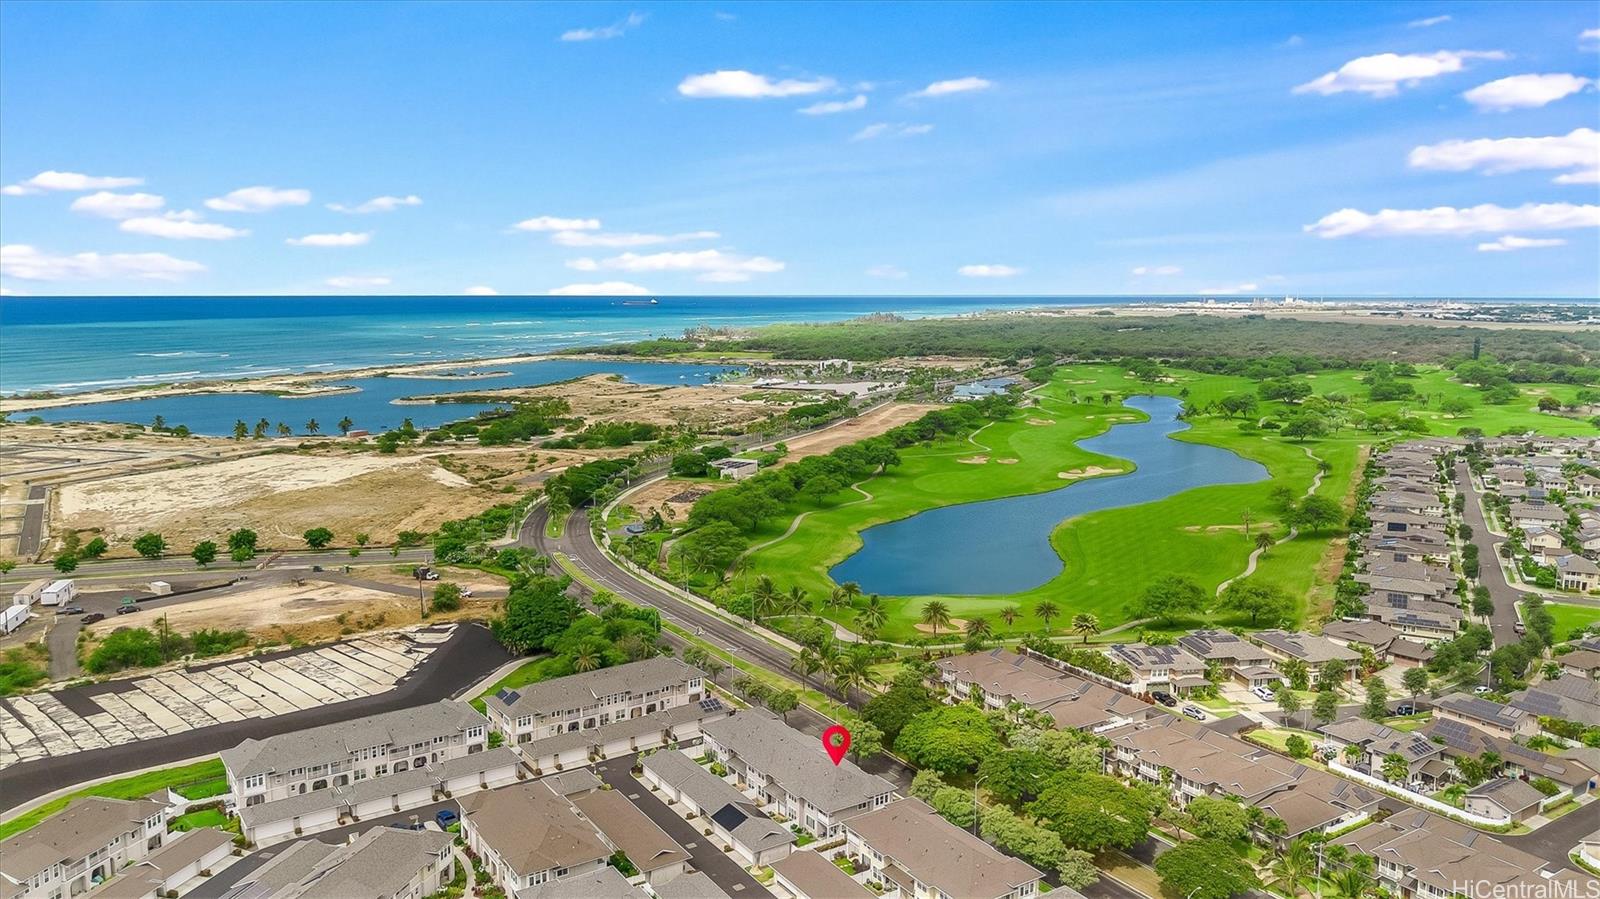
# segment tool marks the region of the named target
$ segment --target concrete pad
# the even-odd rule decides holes
[[[118,696],[145,717],[156,727],[167,734],[181,733],[193,729],[183,718],[168,709],[159,701],[143,690],[135,689]]]
[[[110,745],[91,724],[61,703],[55,696],[49,693],[39,693],[30,697],[37,707],[47,715],[65,731],[80,750],[105,748]]]
[[[357,640],[347,645],[386,661],[390,669],[400,672],[409,671],[417,662],[417,658],[406,654],[396,644],[381,644],[377,642],[368,640]]]
[[[253,662],[240,669],[240,674],[272,693],[280,701],[296,710],[317,707],[320,702],[279,677],[260,663]]]
[[[247,695],[207,671],[187,672],[186,677],[200,688],[204,689],[246,718],[268,717],[270,713]]]
[[[319,650],[304,657],[308,664],[359,689],[366,695],[383,691],[392,685],[392,681],[385,679],[375,679],[355,669],[354,664],[348,661],[344,656]]]
[[[130,705],[118,694],[106,693],[95,697],[95,701],[139,740],[163,736],[166,732],[141,712]]]
[[[157,680],[190,702],[211,718],[219,722],[227,722],[243,720],[245,715],[235,710],[226,703],[195,683],[184,673],[170,672],[155,676]]]
[[[296,711],[298,707],[284,700],[271,690],[246,677],[244,672],[256,665],[252,661],[238,664],[211,669],[208,673],[223,683],[235,689],[255,702],[269,715],[276,715]]]
[[[31,701],[24,697],[12,697],[10,701],[17,714],[40,741],[49,755],[65,755],[78,750],[77,746],[67,733]]]
[[[110,713],[102,712],[88,716],[84,719],[111,745],[120,745],[135,741],[137,738]]]
[[[364,696],[365,692],[330,674],[308,658],[309,654],[288,658],[278,661],[284,668],[283,676],[291,676],[303,679],[316,688],[333,693],[338,698],[331,701],[346,701]],[[301,685],[301,680],[294,680],[297,685]],[[311,689],[304,688],[308,693],[312,693]]]
[[[333,658],[341,664],[376,682],[392,686],[397,678],[386,666],[374,664],[369,656],[341,644],[335,644],[318,651]]]
[[[2,733],[10,750],[24,760],[41,758],[49,754],[43,743],[21,719],[0,708],[0,733]]]
[[[217,723],[216,719],[206,713],[196,705],[189,701],[155,678],[146,678],[135,682],[136,687],[164,706],[168,710],[179,717],[191,728],[207,727]]]
[[[262,668],[285,683],[290,685],[306,695],[311,697],[318,703],[340,702],[347,699],[336,691],[312,678],[303,674],[286,664],[284,660],[273,660],[263,664]]]

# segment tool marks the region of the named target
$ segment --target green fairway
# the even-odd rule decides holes
[[[1202,487],[1142,505],[1093,513],[1057,525],[1050,540],[1065,563],[1062,574],[1035,590],[1007,596],[886,597],[890,617],[880,636],[897,642],[927,634],[916,627],[923,604],[936,597],[959,619],[983,615],[1000,635],[1040,630],[1033,608],[1048,599],[1061,610],[1052,627],[1062,630],[1079,611],[1094,614],[1105,629],[1128,621],[1127,606],[1156,578],[1176,572],[1192,578],[1208,590],[1243,572],[1259,529],[1283,537],[1282,510],[1269,496],[1280,485],[1300,496],[1310,489],[1321,464],[1327,467],[1315,491],[1350,507],[1360,462],[1372,443],[1412,435],[1366,430],[1365,422],[1383,415],[1415,418],[1426,434],[1452,435],[1465,426],[1493,434],[1513,428],[1555,434],[1587,433],[1587,422],[1537,411],[1536,398],[1547,393],[1565,401],[1577,390],[1566,385],[1519,385],[1524,395],[1506,406],[1484,405],[1479,390],[1451,381],[1443,369],[1423,368],[1410,382],[1418,395],[1407,401],[1371,402],[1361,372],[1343,371],[1300,375],[1316,394],[1349,396],[1334,433],[1299,444],[1269,430],[1241,431],[1241,420],[1216,414],[1192,416],[1192,427],[1174,438],[1219,446],[1266,465],[1272,477],[1259,483]],[[833,590],[827,571],[859,548],[861,530],[939,506],[1056,489],[1068,483],[1059,474],[1095,468],[1121,473],[1128,463],[1082,451],[1075,441],[1101,433],[1115,422],[1140,420],[1143,413],[1102,398],[1146,394],[1182,395],[1191,408],[1202,408],[1229,395],[1256,394],[1256,380],[1171,369],[1160,382],[1141,381],[1114,365],[1064,366],[1047,386],[1030,391],[1039,404],[968,436],[901,450],[903,464],[858,485],[861,490],[841,490],[821,503],[794,502],[786,514],[767,521],[751,543],[762,547],[745,559],[735,579],[735,589],[746,588],[757,574],[771,575],[782,589],[798,585],[816,600]],[[1301,536],[1271,548],[1261,557],[1254,578],[1276,585],[1301,602],[1298,618],[1327,607],[1339,572],[1343,535],[1328,533]],[[1431,410],[1450,397],[1467,397],[1475,405],[1454,418]],[[1287,419],[1298,407],[1263,400],[1255,417]],[[853,609],[826,609],[824,614],[850,627]],[[1013,625],[1005,626],[999,612],[1014,605],[1019,613]],[[1207,615],[1207,620],[1240,625],[1247,621]],[[787,538],[783,536],[800,513],[808,513]]]
[[[1546,603],[1544,608],[1550,612],[1554,622],[1553,633],[1557,641],[1566,641],[1574,631],[1580,628],[1587,629],[1600,621],[1600,607],[1557,603]]]

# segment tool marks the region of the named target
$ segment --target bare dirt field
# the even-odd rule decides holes
[[[672,501],[675,497],[698,494],[715,490],[735,483],[731,481],[715,482],[687,481],[668,478],[650,483],[628,497],[627,505],[642,512],[658,508],[669,521],[683,521],[694,501]]]
[[[573,416],[584,418],[585,422],[618,421],[645,422],[664,426],[686,425],[704,433],[739,433],[745,424],[764,418],[778,408],[738,400],[749,388],[734,385],[664,386],[632,383],[607,375],[592,375],[564,383],[474,393],[478,395],[506,398],[559,398],[568,401]]]
[[[938,404],[891,403],[813,434],[786,441],[789,451],[784,459],[785,463],[815,455],[825,454],[840,446],[879,435],[897,426],[914,421],[929,412],[945,407]]]

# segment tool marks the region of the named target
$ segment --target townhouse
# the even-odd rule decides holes
[[[1134,675],[1129,688],[1136,693],[1168,692],[1175,694],[1191,689],[1208,685],[1205,663],[1178,645],[1151,645],[1143,643],[1127,644],[1113,644],[1104,651],[1108,657],[1127,666]]]
[[[682,752],[668,750],[653,753],[642,758],[642,779],[650,788],[660,791],[669,803],[681,806],[688,817],[726,846],[746,865],[770,865],[790,855],[798,837],[786,827],[774,821],[751,800],[721,777],[717,776]]]
[[[274,855],[269,861],[246,876],[225,893],[223,899],[309,899],[360,896],[367,899],[420,899],[438,892],[456,876],[451,835],[444,832],[376,827],[343,844],[330,844],[315,840],[297,841]]]
[[[644,883],[660,887],[686,872],[690,859],[690,853],[650,819],[619,791],[602,789],[567,798],[594,826],[606,841],[625,854],[638,871]]]
[[[459,800],[462,839],[479,858],[494,883],[509,895],[526,888],[588,874],[602,868],[615,850],[573,805],[540,782],[531,781],[503,789],[477,793]]]
[[[1487,753],[1493,753],[1501,759],[1500,772],[1524,780],[1544,777],[1557,784],[1565,794],[1575,797],[1583,796],[1600,786],[1600,777],[1594,769],[1580,760],[1551,754],[1530,748],[1507,738],[1495,736],[1461,721],[1441,718],[1427,722],[1417,733],[1442,746],[1447,757],[1453,759],[1465,757],[1480,759]]]
[[[796,899],[877,899],[878,894],[871,891],[818,852],[796,852],[772,865],[776,883]]]
[[[895,793],[893,783],[863,771],[848,759],[835,766],[817,747],[816,739],[793,729],[765,711],[747,710],[704,725],[703,734],[706,754],[723,763],[739,782],[757,795],[765,808],[792,820],[808,832],[820,838],[839,835],[845,816],[887,806]]]
[[[928,897],[961,897],[965,899],[1028,899],[1038,894],[1042,873],[1031,865],[1003,854],[973,834],[948,822],[923,801],[913,798],[902,798],[877,809],[850,817],[844,822],[847,854],[854,860],[858,870],[870,870],[868,878],[883,885],[885,899],[924,899]]]
[[[1077,676],[1059,669],[1050,660],[997,648],[987,652],[963,654],[939,660],[936,664],[939,681],[952,701],[966,700],[976,689],[988,708],[1008,708],[1014,703],[1048,714],[1058,728],[1096,731],[1141,719],[1154,713],[1152,707],[1125,692]]]
[[[0,842],[0,894],[9,899],[62,899],[82,893],[150,856],[167,843],[168,806],[148,799],[128,800],[88,797],[72,801],[65,809],[26,830]]]

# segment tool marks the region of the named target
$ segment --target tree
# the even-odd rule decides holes
[[[1101,629],[1097,617],[1089,613],[1079,613],[1073,616],[1071,623],[1071,631],[1082,636],[1084,644],[1087,644],[1089,637],[1099,633]]]
[[[1158,579],[1147,587],[1139,600],[1132,604],[1130,611],[1137,618],[1152,618],[1164,624],[1171,624],[1179,618],[1200,614],[1204,611],[1206,603],[1206,592],[1196,583],[1186,576],[1169,574]]]
[[[352,419],[348,416],[344,416],[337,424],[342,436],[347,436],[349,432],[352,428],[354,423]]]
[[[227,538],[227,543],[235,561],[245,561],[254,556],[257,546],[258,537],[255,531],[247,528],[241,528],[230,533]],[[240,550],[244,551],[241,559]]]
[[[1146,839],[1152,818],[1163,802],[1154,787],[1127,787],[1114,778],[1099,774],[1071,772],[1055,775],[1035,801],[1028,804],[1027,810],[1060,836],[1067,846],[1093,852],[1114,848],[1128,848]]]
[[[243,563],[248,561],[254,557],[254,550],[249,547],[242,546],[230,550],[230,558],[237,563]]]
[[[1380,720],[1387,715],[1387,687],[1381,678],[1374,676],[1365,680],[1366,698],[1363,708],[1363,716],[1374,721]]]
[[[158,533],[148,532],[136,538],[132,544],[133,549],[142,556],[148,559],[159,559],[167,548],[166,540]]]
[[[1059,608],[1052,602],[1047,599],[1038,603],[1034,609],[1035,616],[1039,618],[1043,624],[1047,635],[1050,629],[1050,622],[1059,615]]]
[[[92,539],[81,549],[79,554],[82,558],[91,559],[98,559],[109,549],[109,545],[105,539],[97,536]]]
[[[320,423],[314,418],[308,421],[305,426],[306,432],[311,435],[315,435],[319,433],[320,429]]]
[[[908,722],[895,739],[895,751],[919,767],[930,768],[953,777],[970,771],[983,759],[1000,752],[1002,745],[992,725],[981,710],[968,703],[929,710],[917,715]]]
[[[207,540],[196,543],[190,554],[198,566],[204,567],[214,562],[218,554],[218,547],[215,542]]]
[[[292,436],[292,428],[282,421],[276,424],[276,431],[279,437],[287,437]]]
[[[1407,669],[1402,676],[1402,684],[1410,693],[1414,703],[1417,696],[1428,688],[1429,680],[1429,675],[1426,669],[1421,667]]]
[[[7,574],[16,568],[17,564],[16,560],[7,558],[5,559],[0,559],[0,574]]]
[[[690,532],[677,542],[677,551],[681,559],[693,570],[699,572],[722,572],[735,562],[748,544],[747,538],[732,525],[724,521],[713,521]]]
[[[78,559],[77,554],[70,550],[65,550],[53,557],[52,564],[57,572],[64,574],[72,573],[78,566]]]
[[[317,527],[304,532],[303,538],[310,548],[319,549],[326,547],[332,540],[334,536],[333,532],[325,527]]]
[[[951,618],[948,606],[944,602],[937,600],[931,600],[924,605],[921,611],[920,618],[922,623],[930,627],[934,635],[938,634],[940,627],[949,627],[951,623]]]
[[[968,640],[980,643],[992,635],[993,631],[986,618],[979,616],[975,616],[967,621],[965,628],[965,633]]]
[[[1273,858],[1268,870],[1271,877],[1271,885],[1287,896],[1294,897],[1298,895],[1301,885],[1316,872],[1316,857],[1311,844],[1303,838],[1292,841]]]
[[[1246,579],[1232,581],[1224,590],[1220,599],[1221,608],[1249,615],[1251,627],[1255,627],[1263,616],[1272,621],[1280,618],[1288,612],[1290,605],[1289,599],[1277,586]]]
[[[786,721],[787,713],[794,710],[798,705],[798,697],[794,690],[784,690],[773,693],[767,700],[768,709],[780,715]]]
[[[887,611],[881,599],[877,594],[873,594],[868,599],[865,605],[856,614],[855,621],[862,633],[870,639],[883,627],[887,620]]]
[[[267,435],[268,431],[271,427],[270,423],[267,419],[263,418],[258,420],[253,429],[253,435],[254,439],[264,439]]]
[[[1255,544],[1258,550],[1264,555],[1275,543],[1275,539],[1269,531],[1261,530],[1255,536]]]
[[[851,742],[849,753],[858,763],[867,758],[878,754],[883,751],[885,745],[883,732],[871,722],[859,719],[852,719],[847,722],[847,726],[851,733]]]
[[[235,422],[232,431],[233,439],[238,440],[243,440],[249,433],[249,426],[241,419]]]
[[[1020,749],[1008,749],[981,760],[978,770],[979,777],[992,795],[1003,802],[1014,804],[1041,791],[1048,776],[1053,773],[1054,767],[1041,753]]]
[[[581,614],[576,602],[565,594],[570,582],[565,578],[536,576],[515,584],[506,597],[502,614],[491,621],[491,633],[512,652],[524,653],[547,648],[546,644],[562,634]]]
[[[1339,899],[1365,899],[1373,893],[1376,885],[1370,874],[1359,868],[1352,866],[1334,873],[1331,878],[1335,896]]]
[[[370,542],[371,538],[369,534],[365,533],[357,533],[354,538],[355,541],[358,546],[365,547]]]
[[[572,665],[575,672],[581,673],[595,670],[601,666],[603,659],[601,652],[596,647],[586,644],[581,644],[572,655]]]
[[[1337,716],[1339,699],[1337,693],[1330,688],[1319,691],[1314,699],[1312,712],[1313,720],[1319,724],[1327,724],[1333,722]]]
[[[1344,519],[1344,511],[1337,501],[1315,494],[1304,498],[1289,516],[1290,523],[1309,532],[1319,532],[1337,525]]]
[[[810,675],[822,669],[822,661],[814,651],[808,646],[802,646],[791,661],[790,668],[801,673],[803,685],[809,686]]]
[[[1190,801],[1187,810],[1191,820],[1189,829],[1202,838],[1229,842],[1242,839],[1249,834],[1250,818],[1248,811],[1239,803],[1229,799],[1198,796]]]
[[[1014,625],[1016,621],[1021,615],[1020,609],[1014,605],[1004,607],[997,613],[1008,628]]]
[[[1308,664],[1303,659],[1291,658],[1280,663],[1279,668],[1285,679],[1293,689],[1300,690],[1308,689],[1310,677],[1310,672]]]
[[[462,591],[459,585],[451,582],[442,582],[434,587],[431,603],[431,611],[436,612],[451,612],[460,609],[462,598]]]
[[[1293,728],[1293,716],[1304,708],[1302,701],[1293,688],[1285,688],[1277,691],[1275,695],[1276,703],[1285,716],[1286,722]]]
[[[1293,417],[1286,422],[1280,432],[1284,436],[1296,442],[1303,442],[1308,439],[1319,438],[1325,436],[1327,432],[1327,425],[1321,416],[1309,414],[1301,414]]]
[[[1384,779],[1392,783],[1403,783],[1409,776],[1410,770],[1405,758],[1397,753],[1389,753],[1382,758],[1381,771]]]
[[[1285,741],[1285,749],[1292,758],[1301,759],[1308,757],[1311,752],[1311,747],[1307,740],[1298,734],[1290,734]]]
[[[893,744],[904,727],[916,716],[939,707],[940,702],[916,674],[908,673],[896,677],[887,690],[871,697],[861,709],[862,717],[879,728],[885,740]]]
[[[1060,861],[1056,866],[1061,883],[1071,889],[1080,890],[1098,881],[1100,873],[1091,853],[1075,849],[1064,849]]]

